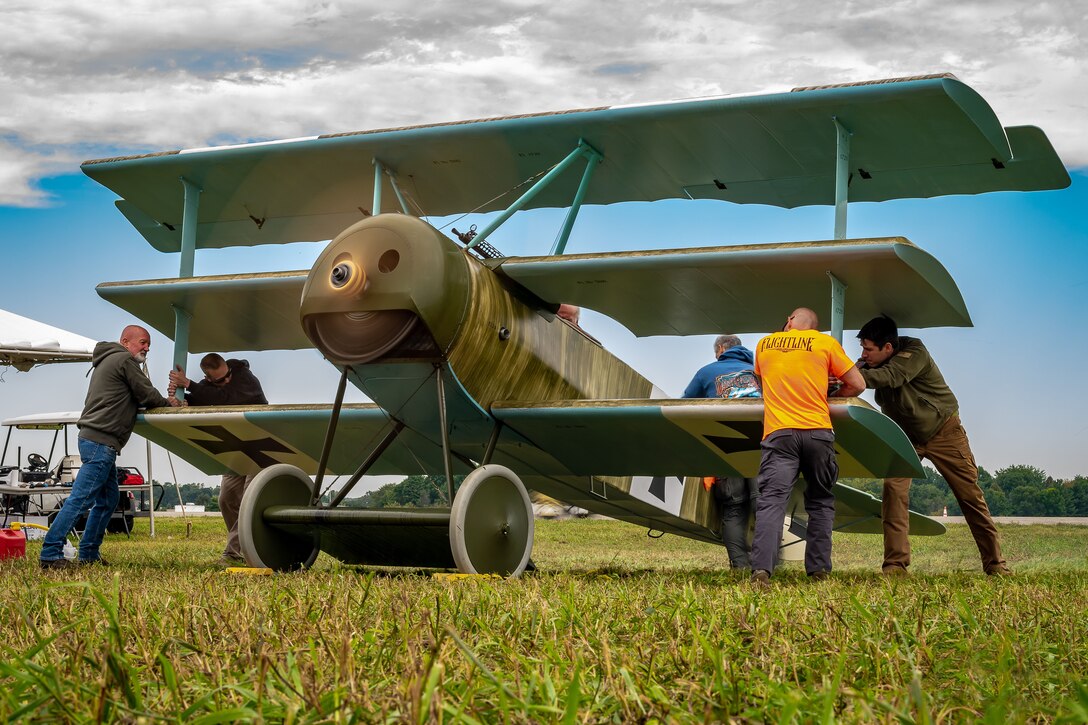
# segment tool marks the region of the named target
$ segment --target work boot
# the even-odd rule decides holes
[[[750,580],[752,586],[758,589],[769,589],[771,585],[770,582],[770,574],[767,570],[758,569],[753,571]]]
[[[232,567],[247,566],[244,557],[227,554],[223,554],[217,561],[218,565],[226,567]]]
[[[908,570],[904,567],[897,565],[887,565],[882,567],[882,575],[890,577],[904,577],[909,576]]]
[[[830,571],[824,570],[820,570],[808,574],[809,578],[814,581],[822,581],[826,580],[830,578]]]
[[[110,567],[111,565],[107,560],[101,557],[93,559],[79,559],[77,563],[81,566],[90,566],[94,565],[106,567]]]
[[[1012,571],[1004,564],[1000,564],[984,572],[989,576],[1008,576],[1012,575]]]
[[[60,558],[62,559],[48,560],[40,560],[40,567],[44,570],[64,570],[74,568],[75,564],[71,560]]]

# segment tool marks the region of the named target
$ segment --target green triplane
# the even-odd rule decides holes
[[[950,75],[793,90],[787,93],[552,113],[92,161],[83,171],[124,197],[117,204],[152,246],[182,255],[179,279],[101,284],[98,293],[175,340],[175,362],[183,365],[189,352],[316,348],[343,374],[333,405],[149,410],[136,430],[207,472],[256,473],[243,501],[239,532],[248,563],[284,570],[309,565],[321,550],[352,564],[448,567],[471,573],[520,574],[530,558],[534,525],[527,487],[580,507],[660,531],[719,543],[717,507],[699,480],[706,475],[756,475],[763,407],[759,400],[672,400],[582,330],[555,315],[561,301],[610,315],[638,336],[766,332],[778,328],[788,307],[812,305],[837,336],[882,312],[906,328],[972,324],[958,287],[937,260],[904,238],[845,239],[847,201],[1066,187],[1070,179],[1041,130],[1002,127],[983,99]],[[676,197],[778,205],[835,204],[834,239],[827,241],[576,255],[562,254],[581,205]],[[861,399],[832,402],[841,476],[850,477],[922,476],[920,461],[900,428]],[[338,505],[364,474],[468,474],[448,510],[349,510]],[[195,249],[327,239],[333,238],[311,270],[192,278]],[[570,207],[550,256],[504,258],[485,239],[520,208]],[[880,533],[880,504],[868,494],[837,485],[836,527],[847,532]],[[418,216],[503,210],[486,229],[452,240]],[[783,539],[786,557],[800,556],[806,528],[802,507],[795,505]],[[351,473],[330,503],[320,503],[325,476]],[[912,513],[912,534],[941,534],[942,524]],[[374,401],[374,405],[343,405],[348,381]],[[512,204],[499,198],[528,187]]]

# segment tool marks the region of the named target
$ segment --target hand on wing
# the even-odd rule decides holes
[[[167,393],[168,391],[168,397],[173,397],[176,395],[176,391],[178,386],[172,382],[168,384]]]
[[[188,403],[186,401],[180,400],[171,392],[168,398],[168,402],[171,407],[187,407]]]
[[[187,388],[191,381],[186,376],[180,365],[175,365],[175,369],[170,371],[169,376],[170,383],[177,387]]]

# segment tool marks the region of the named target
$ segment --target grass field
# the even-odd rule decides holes
[[[224,536],[221,520],[197,519],[190,538],[181,520],[159,520],[157,538],[147,538],[145,521],[131,540],[110,536],[102,550],[115,566],[45,574],[37,569],[37,544],[31,544],[26,560],[0,562],[5,587],[0,595],[0,718],[48,721],[234,722],[468,721],[488,722],[821,721],[868,722],[1088,722],[1088,527],[1001,526],[1012,578],[985,578],[966,526],[955,526],[943,537],[915,540],[914,576],[889,582],[879,576],[880,537],[835,535],[835,575],[827,582],[810,583],[795,563],[781,569],[770,592],[755,591],[728,569],[724,549],[669,536],[654,541],[634,526],[603,520],[538,521],[534,558],[541,571],[517,580],[437,579],[424,572],[377,572],[347,568],[323,556],[311,572],[270,576],[230,575],[214,567]]]

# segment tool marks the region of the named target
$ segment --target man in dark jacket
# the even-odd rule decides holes
[[[204,376],[203,380],[194,382],[187,378],[180,367],[170,372],[170,385],[168,389],[172,394],[179,387],[186,390],[186,401],[194,406],[264,405],[268,403],[260,383],[250,370],[247,360],[227,359],[216,353],[209,353],[199,363]],[[243,559],[239,546],[238,520],[241,501],[247,486],[253,477],[231,472],[223,475],[218,499],[219,507],[228,530],[228,541],[219,563],[226,565],[241,563]]]
[[[82,414],[77,424],[79,429],[78,446],[82,463],[69,495],[47,532],[40,555],[40,564],[43,569],[67,568],[74,564],[63,557],[63,544],[87,505],[92,505],[79,546],[79,564],[107,564],[98,551],[107,526],[120,498],[115,458],[131,436],[139,409],[180,405],[176,398],[161,396],[140,368],[150,347],[150,336],[146,329],[132,324],[123,330],[119,343],[98,342],[92,356],[93,370]]]
[[[858,334],[863,350],[858,366],[868,388],[875,389],[875,397],[883,413],[899,424],[913,444],[919,457],[928,458],[945,479],[959,504],[979,550],[984,571],[992,575],[1007,574],[1009,570],[1001,554],[999,538],[978,482],[978,469],[965,432],[958,417],[958,402],[926,348],[919,339],[899,335],[896,323],[885,315],[866,322]],[[908,506],[910,478],[885,479],[883,492],[884,574],[904,575],[910,563],[909,520]]]
[[[753,370],[754,357],[752,351],[742,345],[738,336],[721,334],[714,342],[715,361],[698,370],[684,392],[683,398],[758,397],[758,386]],[[713,495],[721,510],[721,537],[727,551],[731,569],[750,569],[750,548],[747,535],[758,492],[757,478],[713,477]]]

